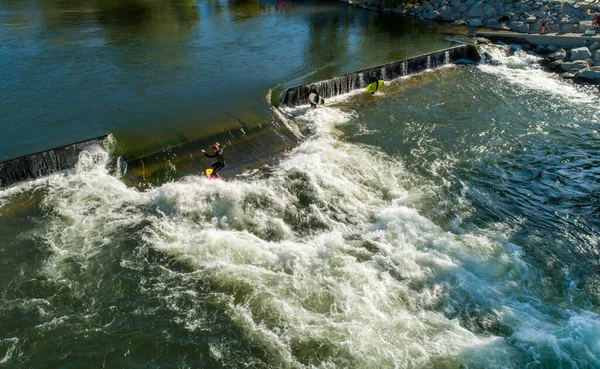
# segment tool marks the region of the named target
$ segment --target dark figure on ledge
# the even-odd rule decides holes
[[[319,94],[317,90],[315,85],[311,85],[310,87],[309,96],[309,101],[312,108],[316,108],[319,101]],[[312,94],[317,95],[315,96],[311,96]]]
[[[212,147],[215,154],[210,154],[206,153],[204,149],[200,151],[205,154],[205,156],[210,158],[215,157],[217,161],[211,165],[211,169],[207,169],[206,172],[207,176],[214,178],[221,178],[217,171],[222,169],[226,164],[223,151],[224,151],[224,146],[222,146],[217,141]]]

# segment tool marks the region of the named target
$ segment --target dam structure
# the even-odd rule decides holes
[[[28,155],[6,161],[0,162],[0,188],[4,188],[23,181],[31,180],[46,176],[73,168],[79,159],[79,154],[92,146],[99,145],[104,147],[112,135],[105,135],[95,138]]]
[[[387,81],[437,68],[451,63],[478,62],[480,57],[475,44],[462,44],[456,46],[347,74],[321,81],[286,89],[281,94],[280,105],[294,106],[308,104],[309,86],[315,85],[321,96],[325,98],[342,95],[365,87],[371,72],[376,71],[380,78]],[[5,188],[17,183],[38,178],[74,168],[80,153],[94,145],[106,147],[112,135],[105,135],[99,137],[17,158],[0,163],[0,188]],[[129,183],[166,180],[172,178],[175,165],[177,169],[185,171],[200,165],[195,158],[205,158],[199,151],[202,144],[206,145],[208,141],[204,139],[191,142],[175,148],[171,148],[139,158],[120,158],[125,177]],[[186,163],[176,157],[192,157],[191,162]],[[285,142],[270,143],[280,148]],[[286,142],[292,142],[293,138],[286,134]],[[255,134],[264,135],[256,132],[250,135],[256,140]],[[247,141],[250,137],[242,138],[241,142]],[[245,152],[240,146],[237,151]],[[259,157],[264,157],[266,153],[261,153]],[[224,140],[225,136],[217,139]],[[238,162],[243,160],[238,157]]]
[[[325,80],[304,85],[288,88],[282,92],[279,105],[294,106],[308,104],[309,89],[310,85],[315,85],[320,96],[324,98],[328,98],[345,94],[358,89],[365,88],[372,72],[376,72],[380,78],[386,81],[390,81],[398,78],[422,72],[429,69],[434,69],[445,65],[462,61],[479,62],[480,58],[479,54],[475,45],[469,44],[463,44],[452,47],[374,67],[349,73]]]

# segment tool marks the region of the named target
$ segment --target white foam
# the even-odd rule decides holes
[[[144,239],[149,245],[194,266],[201,274],[197,278],[207,279],[227,293],[234,286],[243,286],[245,298],[239,303],[229,302],[227,308],[232,319],[254,340],[277,352],[281,361],[295,366],[303,361],[292,354],[301,341],[325,344],[339,354],[329,358],[331,367],[337,367],[346,360],[371,367],[386,366],[423,366],[439,357],[459,357],[466,352],[476,352],[492,361],[512,349],[495,337],[477,336],[432,308],[448,298],[446,284],[453,281],[457,273],[472,287],[483,281],[460,265],[464,262],[474,265],[491,257],[490,265],[498,262],[494,257],[502,245],[480,244],[444,232],[406,205],[410,198],[400,185],[404,173],[401,165],[376,151],[336,140],[335,127],[348,122],[354,116],[333,108],[308,110],[301,119],[317,121],[313,136],[293,150],[272,173],[271,178],[250,183],[226,182],[208,188],[193,179],[162,186],[153,196],[165,217],[156,220]],[[284,220],[287,213],[311,224],[307,234],[290,228]],[[275,240],[263,239],[267,225],[278,223],[284,230]],[[444,276],[438,281],[432,279],[433,286],[416,290],[410,285],[430,279],[433,273]],[[361,243],[366,241],[376,244],[380,250],[374,254],[365,250]],[[478,289],[483,300],[495,289],[485,284]],[[262,198],[264,206],[248,207],[248,198]],[[305,191],[308,199],[304,205],[296,191]],[[395,193],[393,197],[383,196],[381,189],[387,186],[386,194]],[[506,275],[496,270],[499,279]],[[253,224],[248,219],[261,219]],[[383,167],[388,171],[380,177]]]
[[[566,312],[562,307],[545,307],[534,294],[544,286],[544,277],[521,259],[521,250],[496,230],[473,230],[455,234],[444,230],[419,213],[415,206],[431,189],[422,189],[398,160],[368,146],[341,141],[337,127],[355,121],[356,113],[331,107],[306,110],[297,120],[309,125],[313,132],[264,177],[259,174],[227,181],[213,181],[194,175],[144,192],[129,188],[107,172],[101,154],[84,155],[72,176],[51,179],[44,206],[53,216],[48,226],[46,238],[56,252],[46,265],[46,275],[60,277],[73,258],[84,267],[98,258],[114,234],[144,223],[139,248],[149,247],[189,266],[195,272],[185,273],[163,266],[166,280],[176,275],[208,284],[215,296],[212,305],[222,310],[250,342],[264,348],[279,366],[336,368],[347,367],[391,367],[466,366],[496,368],[519,368],[544,356],[550,346],[563,363],[594,363],[597,357],[598,316],[571,306],[572,318],[557,321],[550,310]],[[176,323],[191,331],[203,329],[204,322],[199,312],[185,311],[171,300],[194,294],[194,290],[163,295]],[[211,356],[227,363],[227,347],[212,346]],[[495,326],[508,327],[516,332],[509,342],[496,334]],[[579,351],[574,349],[574,337],[583,337]],[[148,291],[164,294],[162,285]],[[468,323],[477,320],[480,331]],[[323,359],[319,364],[310,362],[316,357]]]
[[[0,360],[0,364],[4,364],[10,361],[17,347],[18,342],[19,344],[19,339],[15,337],[12,338],[0,339],[0,349],[4,349],[4,355]],[[1,350],[0,353],[1,355]]]
[[[515,51],[514,54],[507,53],[505,48],[492,45],[482,46],[482,48],[499,65],[479,64],[479,68],[484,72],[497,75],[505,79],[510,83],[518,86],[520,89],[541,91],[545,92],[554,97],[562,97],[574,102],[592,103],[597,100],[590,92],[583,91],[573,84],[560,80],[558,75],[544,71],[538,64],[540,57],[527,53],[522,50]]]

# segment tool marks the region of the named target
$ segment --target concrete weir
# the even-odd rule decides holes
[[[404,76],[414,74],[455,62],[461,59],[466,59],[471,61],[478,62],[480,58],[476,46],[468,44],[464,44],[422,55],[363,70],[350,73],[344,75],[321,81],[286,89],[281,95],[280,104],[290,106],[308,104],[309,89],[310,85],[315,85],[320,95],[325,98],[341,95],[361,88],[365,88],[370,75],[373,71],[377,72],[380,78],[384,80],[392,80]]]
[[[19,182],[38,178],[69,169],[74,167],[78,160],[80,153],[91,146],[96,145],[102,145],[109,139],[109,135],[105,135],[99,137],[37,153],[6,161],[0,163],[0,188],[4,188]]]

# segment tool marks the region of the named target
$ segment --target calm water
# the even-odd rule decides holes
[[[577,88],[537,69],[534,57],[519,53],[510,57],[496,47],[487,50],[499,64],[444,68],[388,83],[382,92],[370,97],[360,92],[332,99],[316,110],[304,106],[284,109],[293,117],[284,123],[304,136],[274,162],[262,163],[224,181],[211,181],[193,174],[143,190],[126,185],[110,163],[115,159],[99,148],[86,152],[71,175],[57,175],[0,192],[0,368],[122,368],[600,368],[598,197],[600,136],[596,130],[598,98],[593,89]],[[171,14],[188,14],[184,9],[195,9],[196,38],[211,24],[225,34],[233,28],[279,20],[278,28],[261,28],[264,38],[254,34],[232,58],[261,60],[258,66],[238,65],[254,73],[229,75],[231,86],[243,86],[256,78],[255,97],[241,95],[224,105],[237,112],[253,111],[258,122],[274,120],[267,103],[269,89],[323,78],[448,45],[443,30],[382,21],[378,15],[332,4],[320,6],[296,4],[293,9],[272,6],[157,2],[144,3],[164,16],[152,14],[131,25],[130,17],[106,16],[122,36],[131,26],[159,33]],[[27,33],[45,22],[16,14],[58,14],[35,2],[13,2],[2,14]],[[156,113],[149,115],[138,134],[149,138],[140,152],[167,140]],[[91,22],[95,2],[77,6],[62,26]],[[288,64],[271,62],[269,52],[249,52],[254,44],[274,45],[272,55],[297,54]],[[132,130],[132,120],[99,104],[114,126]],[[183,107],[182,99],[160,99],[153,108],[163,107],[177,123],[183,115],[165,108],[171,103]],[[211,115],[221,97],[213,104],[188,103],[202,115]],[[169,68],[146,65],[157,80],[169,80]],[[192,91],[194,83],[183,78],[175,92]],[[126,151],[137,140],[114,134]],[[99,85],[115,78],[110,73],[97,72]],[[130,51],[145,44],[126,43],[118,58]],[[98,46],[100,55],[116,46],[105,41]],[[77,110],[66,107],[52,112],[51,117]],[[126,89],[106,89],[106,96],[111,97]],[[338,37],[335,29],[344,29],[353,37]],[[170,123],[181,135],[186,124]],[[139,116],[147,109],[130,102]],[[176,50],[179,38],[164,41]],[[14,114],[31,114],[15,107]],[[321,48],[310,49],[317,38]],[[385,54],[399,44],[395,55]],[[172,33],[189,32],[184,26]],[[145,81],[130,77],[133,84]]]
[[[117,138],[126,155],[135,157],[244,126],[251,129],[272,119],[267,97],[269,90],[288,84],[297,85],[308,79],[316,80],[400,59],[447,46],[450,30],[421,25],[407,19],[354,9],[335,2],[320,4],[297,2],[290,7],[270,1],[111,0],[81,1],[13,0],[0,2],[0,58],[2,65],[3,92],[0,96],[0,128],[4,133],[0,139],[0,159],[4,160],[110,133]]]

